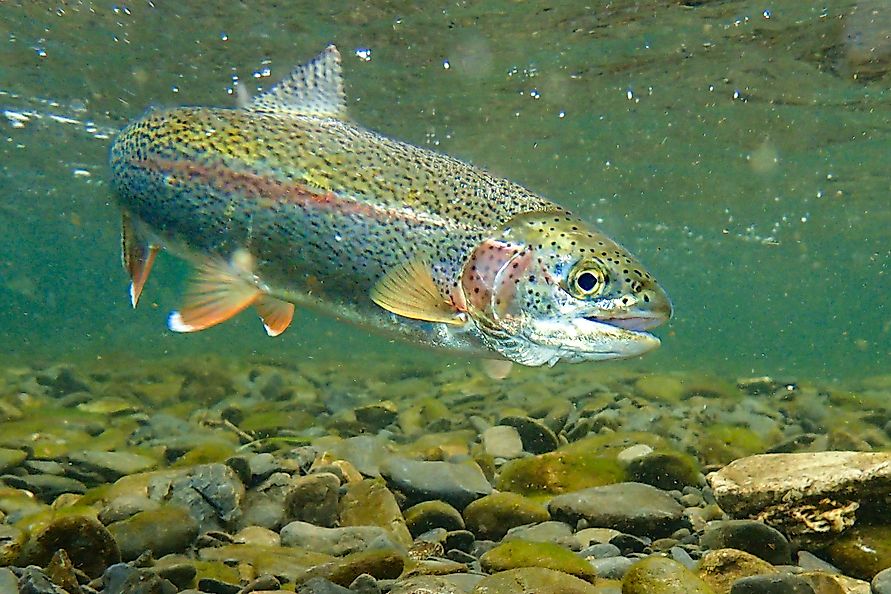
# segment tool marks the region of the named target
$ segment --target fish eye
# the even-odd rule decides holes
[[[571,274],[569,286],[570,292],[575,298],[586,298],[600,293],[606,284],[606,275],[599,269],[589,265],[583,267],[579,267]]]

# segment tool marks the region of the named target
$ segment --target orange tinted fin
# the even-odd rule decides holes
[[[459,312],[455,305],[444,297],[437,286],[432,276],[429,265],[423,261],[413,260],[390,271],[375,284],[370,293],[371,300],[384,309],[398,315],[413,319],[457,325],[463,325],[466,319],[463,313]]]
[[[159,248],[151,245],[140,237],[134,228],[128,214],[123,212],[122,219],[122,231],[121,235],[122,247],[122,262],[131,279],[130,294],[132,308],[136,307],[143,288],[151,270],[155,257]]]
[[[267,295],[261,295],[254,305],[264,325],[266,331],[269,336],[278,336],[286,330],[292,321],[295,308],[294,304],[271,297]]]
[[[261,294],[258,288],[235,275],[229,267],[223,264],[209,263],[200,268],[194,279],[189,284],[184,299],[184,304],[181,310],[172,312],[168,318],[168,327],[175,332],[190,332],[202,330],[222,322],[236,315],[254,303]]]

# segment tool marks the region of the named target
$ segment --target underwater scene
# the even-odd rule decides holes
[[[883,0],[784,1],[714,0],[332,2],[0,1],[0,594],[245,594],[259,592],[398,594],[891,594],[891,4]]]

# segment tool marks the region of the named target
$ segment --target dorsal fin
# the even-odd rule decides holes
[[[286,77],[270,89],[254,98],[247,108],[262,111],[285,111],[305,115],[316,115],[342,118],[346,116],[346,104],[343,86],[340,54],[335,46],[331,43],[318,56],[309,62],[296,68]]]

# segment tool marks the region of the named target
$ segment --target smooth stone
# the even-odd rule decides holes
[[[68,477],[45,474],[18,476],[20,475],[0,475],[0,481],[12,487],[29,491],[33,493],[44,502],[50,503],[60,495],[67,493],[84,494],[88,488],[81,481]]]
[[[511,426],[516,428],[521,440],[524,450],[533,454],[542,454],[550,452],[558,448],[560,443],[555,434],[549,427],[542,422],[532,418],[523,416],[508,416],[503,418],[499,421],[499,425]]]
[[[621,550],[615,545],[611,543],[597,543],[581,549],[578,554],[582,557],[589,560],[594,559],[601,559],[621,556]]]
[[[508,462],[501,467],[496,487],[501,491],[508,491],[529,496],[551,495],[581,490],[582,489],[616,483],[624,479],[624,470],[617,461],[585,451],[579,452],[557,450],[543,455],[516,459]]]
[[[873,578],[871,583],[872,594],[891,594],[891,568],[878,572]]]
[[[389,591],[389,594],[465,594],[466,590],[461,589],[445,578],[436,576],[418,576],[403,580],[397,581]]]
[[[184,552],[198,536],[198,524],[183,508],[175,506],[165,506],[158,509],[140,512],[125,520],[108,525],[108,529],[120,546],[121,558],[125,561],[132,561],[145,552],[151,550],[156,557],[172,553]]]
[[[265,546],[272,546],[274,547],[281,546],[281,537],[277,532],[261,526],[247,526],[236,533],[233,537],[233,541],[237,544],[243,544]]]
[[[626,482],[583,490],[554,497],[549,503],[548,508],[552,518],[574,525],[583,518],[589,526],[612,528],[624,532],[655,537],[667,536],[684,525],[683,518],[684,508],[665,492],[648,485]]]
[[[589,563],[593,568],[599,578],[617,580],[621,580],[630,568],[637,560],[620,556],[595,559],[589,559]]]
[[[515,527],[510,529],[503,538],[505,542],[513,540],[523,540],[533,542],[548,542],[557,543],[562,542],[569,538],[573,537],[572,527],[563,522],[551,521],[546,521],[541,523]]]
[[[807,580],[796,575],[782,573],[774,575],[759,575],[742,578],[733,583],[730,590],[730,594],[816,594],[815,590]]]
[[[328,448],[331,455],[337,458],[349,461],[364,475],[374,477],[380,476],[380,465],[392,455],[389,449],[389,441],[381,436],[358,435],[344,440]]]
[[[379,526],[388,530],[397,542],[406,547],[410,546],[412,542],[412,536],[409,531],[402,513],[393,493],[387,487],[385,482],[379,478],[374,479],[367,479],[349,484],[346,492],[340,499],[339,523],[341,527],[352,526]]]
[[[702,580],[706,582],[717,592],[729,592],[733,583],[742,578],[751,576],[775,574],[779,571],[769,563],[749,553],[734,549],[719,549],[705,552],[697,565],[697,573]]]
[[[112,482],[124,476],[147,471],[156,466],[156,461],[148,456],[127,452],[85,450],[71,453],[67,457],[69,462],[83,467],[87,470],[97,472],[107,481]]]
[[[190,468],[185,473],[172,475],[161,473],[149,479],[147,489],[149,498],[186,508],[198,524],[201,533],[211,530],[225,530],[241,516],[241,506],[245,493],[244,485],[232,469],[222,463],[200,464]],[[120,480],[125,480],[131,477],[125,477]]]
[[[625,449],[618,453],[616,457],[617,461],[626,466],[635,460],[650,454],[655,450],[652,447],[646,444],[636,444]]]
[[[19,581],[18,578],[11,570],[6,567],[0,567],[0,592],[7,594],[19,594],[19,589],[18,585]]]
[[[361,406],[354,409],[354,412],[357,422],[366,429],[372,431],[378,431],[390,425],[397,419],[398,413],[398,408],[393,402],[386,400],[377,403]]]
[[[395,543],[390,533],[385,529],[378,526],[361,526],[337,528],[327,528],[300,521],[295,521],[286,525],[280,532],[282,545],[288,547],[300,547],[335,556],[342,556],[363,551],[377,549],[398,549],[399,545]]]
[[[480,557],[481,567],[486,571],[491,573],[524,567],[539,567],[563,572],[589,581],[595,578],[596,574],[590,563],[586,561],[568,549],[552,543],[531,542],[516,540],[498,545],[487,552]]]
[[[859,504],[873,500],[880,500],[887,492],[887,485],[891,480],[891,453],[844,451],[818,452],[756,455],[736,460],[707,477],[719,505],[729,514],[736,517],[754,517],[769,511],[772,526],[781,526],[790,537],[797,534],[808,535],[814,533],[814,526],[821,526],[820,530],[828,528],[830,534],[842,532],[854,524],[857,515],[868,511]],[[836,501],[834,505],[821,504],[822,500]]]
[[[75,567],[94,578],[102,574],[106,567],[121,561],[120,551],[112,534],[96,519],[90,516],[70,515],[56,518],[33,534],[23,549],[22,556],[30,564],[45,566],[49,563],[57,550],[65,549]]]
[[[500,572],[483,578],[473,590],[471,594],[602,594],[598,588],[584,580],[562,572],[540,567],[524,567]]]
[[[193,583],[197,574],[197,569],[193,563],[189,562],[170,562],[164,563],[160,560],[153,568],[157,572],[159,576],[169,581],[179,588],[184,589]]]
[[[464,519],[468,529],[480,539],[501,540],[511,528],[548,521],[550,517],[548,511],[544,506],[518,494],[506,492],[497,492],[485,496],[469,504],[463,511]]]
[[[683,565],[673,560],[664,557],[652,556],[635,563],[627,571],[622,581],[622,594],[716,594],[714,590],[705,582]]]
[[[663,490],[679,490],[686,486],[696,486],[700,484],[700,471],[696,460],[690,456],[675,452],[655,452],[637,458],[628,463],[626,469],[628,480],[636,482],[648,484]]]
[[[18,449],[6,448],[0,448],[0,473],[5,472],[22,464],[28,457],[26,452]]]
[[[293,547],[278,547],[234,544],[224,546],[203,548],[199,550],[198,556],[201,561],[214,562],[220,562],[227,566],[236,566],[240,564],[251,566],[256,575],[270,574],[292,581],[306,578],[306,572],[315,567],[332,561],[334,557],[316,551]],[[218,576],[227,579],[229,576]]]
[[[210,594],[239,594],[241,589],[240,585],[223,581],[215,578],[200,578],[198,581],[198,590]]]
[[[614,538],[622,534],[620,531],[609,528],[586,528],[573,534],[583,548],[594,543],[608,543]]]
[[[115,498],[110,501],[99,511],[98,518],[106,526],[112,523],[127,519],[140,512],[158,509],[162,504],[143,495],[134,494],[132,495],[125,495]]]
[[[478,466],[472,463],[453,463],[441,461],[421,461],[398,457],[391,457],[385,461],[381,467],[381,472],[389,485],[404,494],[408,505],[431,499],[440,499],[461,510],[471,502],[492,492],[492,487]]]
[[[523,444],[518,431],[514,426],[499,425],[498,426],[490,427],[481,433],[481,439],[484,451],[489,455],[495,458],[513,459],[523,455]]]
[[[708,524],[700,539],[700,546],[709,549],[731,548],[746,551],[774,565],[786,565],[791,564],[791,546],[782,533],[764,523],[752,520],[728,520],[712,522]]]
[[[455,530],[461,530],[465,528],[465,522],[460,513],[452,506],[442,501],[434,500],[419,503],[411,507],[404,512],[405,522],[412,536],[417,537],[421,534],[435,528],[442,528],[448,531]]]
[[[370,550],[350,554],[345,557],[323,564],[315,566],[304,574],[303,579],[310,579],[314,577],[323,577],[338,585],[347,586],[353,582],[359,575],[368,574],[377,579],[395,579],[401,575],[405,566],[405,559],[401,553],[391,550]]]
[[[881,571],[891,566],[891,526],[872,526],[866,525],[854,527],[845,532],[829,545],[826,551],[830,562],[841,570],[845,574],[861,579],[870,580]]]
[[[466,553],[471,550],[475,541],[474,535],[470,532],[466,530],[456,530],[447,533],[442,543],[444,548],[446,551],[455,550],[459,550]]]
[[[351,590],[345,587],[336,584],[324,578],[317,577],[309,580],[297,587],[294,594],[351,594]]]
[[[285,508],[289,519],[306,522],[325,527],[332,527],[337,525],[340,481],[336,475],[329,473],[314,473],[294,479],[290,488],[285,495]]]

